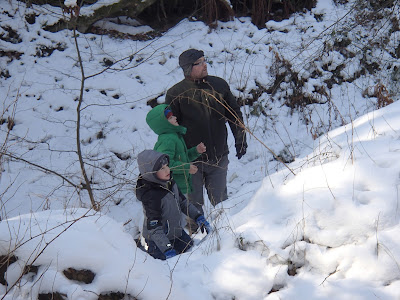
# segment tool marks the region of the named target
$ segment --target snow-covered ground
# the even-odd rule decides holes
[[[81,82],[81,71],[72,32],[66,30],[56,33],[44,32],[39,24],[56,22],[62,11],[35,6],[28,8],[16,1],[3,1],[0,16],[3,37],[10,35],[7,25],[20,35],[11,42],[0,38],[0,48],[23,53],[19,59],[0,58],[2,72],[8,70],[10,77],[0,82],[2,102],[1,140],[7,141],[2,147],[0,194],[1,199],[0,256],[12,252],[19,259],[9,267],[5,277],[12,290],[0,284],[0,293],[4,299],[36,299],[38,294],[60,292],[70,299],[97,299],[99,294],[114,291],[128,294],[141,299],[400,299],[400,235],[399,216],[400,127],[398,102],[375,111],[376,98],[362,98],[362,92],[386,76],[381,73],[332,86],[329,105],[311,104],[301,113],[282,105],[283,91],[293,88],[284,81],[276,95],[262,94],[259,100],[268,116],[258,115],[253,107],[243,106],[243,112],[249,129],[247,154],[239,161],[235,157],[232,135],[229,140],[231,150],[228,177],[229,199],[215,208],[206,205],[207,216],[217,231],[189,252],[164,262],[154,259],[137,248],[134,241],[142,224],[142,209],[133,192],[138,173],[135,156],[144,149],[151,149],[157,138],[144,121],[150,107],[146,102],[153,99],[163,103],[166,90],[184,77],[177,61],[179,54],[189,48],[203,49],[207,57],[209,73],[226,79],[237,97],[248,98],[258,84],[271,87],[281,60],[287,60],[300,75],[305,77],[312,67],[319,68],[328,63],[332,70],[345,62],[345,74],[355,74],[358,68],[357,59],[345,59],[336,52],[325,55],[326,35],[351,7],[320,0],[312,12],[297,14],[282,22],[267,22],[267,29],[257,29],[247,17],[220,24],[214,31],[200,22],[183,21],[159,38],[148,41],[123,40],[91,34],[80,34],[77,39],[86,77],[82,103],[80,139],[88,175],[93,185],[95,197],[102,207],[100,212],[91,211],[87,192],[78,188],[83,183],[76,148],[76,112]],[[92,270],[96,275],[90,284],[67,280],[62,271],[71,268]],[[270,149],[278,155],[288,151],[297,159],[287,167],[273,159]],[[37,273],[24,274],[20,284],[14,285],[26,264],[40,266]],[[318,86],[323,86],[320,79],[308,79],[309,95]],[[25,16],[42,10],[33,24],[25,23]],[[8,134],[9,117],[16,123]],[[59,48],[48,55],[46,51],[52,47]],[[323,15],[323,21],[318,21],[314,15]],[[390,58],[382,54],[382,64]],[[195,237],[196,244],[203,236],[199,235]],[[336,128],[316,139],[321,133]]]

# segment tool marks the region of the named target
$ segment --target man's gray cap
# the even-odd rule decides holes
[[[183,69],[185,77],[190,76],[193,64],[194,63],[200,58],[204,56],[204,52],[200,50],[194,49],[189,49],[185,51],[179,56],[179,64],[182,69]]]

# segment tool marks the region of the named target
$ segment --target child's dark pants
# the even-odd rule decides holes
[[[182,232],[182,236],[178,238],[176,238],[170,241],[174,250],[179,254],[183,253],[189,250],[193,245],[193,241],[189,236],[183,229]],[[150,241],[146,239],[146,242],[148,246],[148,248],[147,252],[152,256],[157,259],[166,260],[164,253],[162,253],[153,241]]]

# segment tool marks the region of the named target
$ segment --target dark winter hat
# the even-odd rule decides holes
[[[190,76],[193,64],[194,63],[200,58],[204,56],[204,52],[200,50],[192,49],[191,49],[184,51],[179,57],[179,64],[180,66],[183,70],[185,76]]]
[[[173,114],[171,110],[169,109],[165,109],[164,114],[167,119],[169,119],[172,115],[173,117]]]
[[[163,155],[159,157],[154,166],[154,171],[157,171],[161,169],[163,167],[161,166],[168,165],[169,163],[169,156],[167,154],[163,154]]]

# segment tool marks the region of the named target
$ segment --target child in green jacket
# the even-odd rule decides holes
[[[186,128],[179,125],[176,118],[166,104],[160,104],[152,109],[146,116],[146,122],[154,132],[158,135],[158,139],[154,147],[154,150],[168,155],[170,159],[169,165],[174,175],[174,178],[181,192],[186,195],[192,192],[192,184],[191,175],[197,173],[197,167],[192,163],[202,152],[203,154],[206,150],[205,144],[201,143],[194,147],[187,149],[183,136],[186,132]]]

